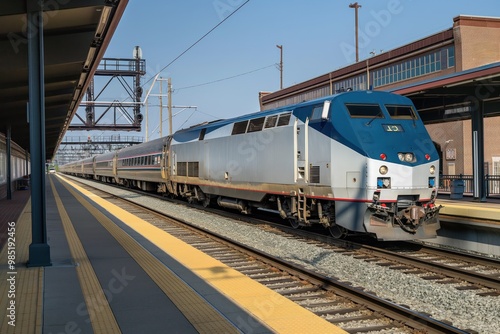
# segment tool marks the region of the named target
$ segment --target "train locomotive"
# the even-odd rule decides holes
[[[334,237],[339,238],[352,234],[368,234],[380,240],[409,240],[435,237],[439,227],[439,206],[435,205],[439,173],[439,155],[414,106],[408,98],[381,91],[351,91],[279,108],[228,119],[205,123],[180,130],[172,135],[110,153],[71,163],[60,168],[62,172],[170,195],[201,203],[205,206],[216,205],[248,213],[257,208],[274,210],[295,228],[321,223]]]

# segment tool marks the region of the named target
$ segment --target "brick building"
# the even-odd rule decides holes
[[[344,89],[360,90],[367,89],[394,91],[401,87],[465,72],[500,62],[500,18],[469,16],[461,15],[453,19],[453,24],[451,28],[408,44],[309,80],[272,93],[260,93],[259,97],[262,110],[270,109],[333,94]],[[425,123],[434,141],[442,150],[442,169],[444,175],[472,174],[472,135],[470,113],[470,108],[463,100],[455,106],[442,111],[443,117]],[[484,118],[484,166],[485,174],[500,175],[500,116]],[[489,95],[488,81],[483,80],[476,89],[476,94]],[[447,113],[455,116],[446,118]],[[461,114],[464,117],[454,117]]]

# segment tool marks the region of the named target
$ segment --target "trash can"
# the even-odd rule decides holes
[[[464,188],[464,181],[460,179],[455,179],[457,180],[452,180],[451,187],[450,199],[461,199],[463,198]]]

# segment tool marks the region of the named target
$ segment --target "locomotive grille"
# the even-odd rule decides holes
[[[180,176],[187,176],[187,162],[177,162],[177,175]]]
[[[177,162],[177,175],[180,176],[199,177],[199,162]]]
[[[320,166],[310,166],[310,183],[320,183]]]
[[[188,176],[193,177],[198,177],[199,175],[199,162],[188,162]]]

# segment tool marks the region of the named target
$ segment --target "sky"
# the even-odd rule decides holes
[[[163,78],[171,78],[173,87],[172,101],[174,117],[172,126],[174,131],[207,121],[253,113],[259,110],[259,91],[275,91],[280,89],[280,74],[279,70],[280,52],[276,45],[283,46],[283,84],[285,88],[343,67],[355,62],[354,9],[348,6],[355,1],[345,0],[187,0],[179,1],[149,0],[130,0],[105,54],[106,58],[132,58],[134,46],[139,46],[146,61],[146,74],[142,79],[144,93],[149,90],[157,73]],[[459,15],[500,16],[500,2],[496,0],[359,0],[359,60],[387,51],[453,27],[453,18]],[[151,96],[148,111],[148,136],[150,140],[159,137],[159,99]],[[116,100],[127,101],[127,94],[118,82],[113,81],[98,99],[103,101]],[[163,109],[163,136],[168,134],[167,110]],[[130,132],[125,135],[146,137],[144,121],[141,132]],[[115,134],[111,132],[94,131],[83,134],[95,136]],[[96,92],[103,88],[105,82],[96,78]],[[157,82],[151,89],[156,95],[161,91]],[[177,108],[189,105],[196,108]],[[162,89],[166,95],[166,82]],[[70,132],[70,137],[79,134]]]

